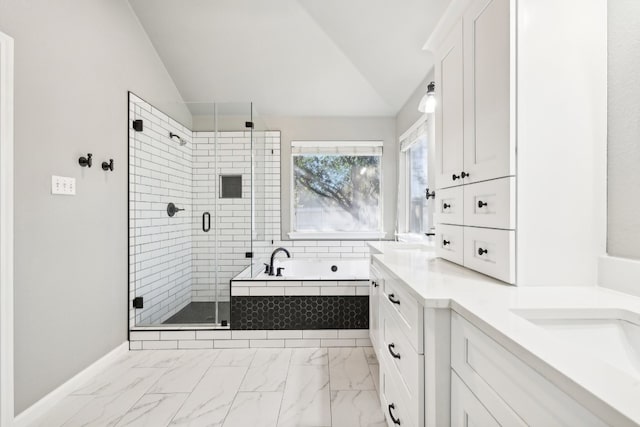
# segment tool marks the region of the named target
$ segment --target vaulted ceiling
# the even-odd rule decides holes
[[[394,116],[433,66],[431,55],[420,49],[450,0],[129,0],[132,6],[183,97],[186,102],[253,102],[259,112],[266,115],[307,116]]]

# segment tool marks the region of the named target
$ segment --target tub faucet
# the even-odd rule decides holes
[[[275,272],[274,269],[274,260],[275,256],[278,252],[282,252],[286,253],[287,257],[291,259],[291,256],[288,250],[282,247],[278,247],[280,248],[277,248],[272,252],[270,261],[269,270],[268,272],[269,276],[273,276]]]

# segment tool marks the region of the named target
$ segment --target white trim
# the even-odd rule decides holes
[[[18,415],[15,419],[14,427],[26,427],[32,425],[39,419],[60,403],[63,399],[83,385],[89,380],[104,370],[129,351],[129,342],[126,341],[83,370],[54,390],[49,393]]]
[[[304,232],[292,231],[287,233],[289,240],[367,240],[384,239],[387,233],[382,231],[370,232]],[[295,174],[294,157],[301,155],[291,152],[289,161],[290,167],[289,188],[290,192],[289,203],[289,230],[295,230]],[[360,143],[364,146],[373,147],[383,147],[383,141],[291,141],[292,149],[296,143],[298,147],[314,144],[333,143],[347,144]],[[383,152],[372,154],[380,157],[380,185],[379,214],[380,227],[384,229],[384,173],[383,169],[384,157]]]
[[[383,239],[387,236],[385,232],[291,232],[287,234],[291,240],[368,240]]]
[[[636,296],[640,296],[640,260],[630,259],[605,255],[599,258],[598,263],[598,282],[599,286],[608,288]]]
[[[13,425],[14,409],[14,380],[13,355],[14,351],[13,296],[13,163],[13,110],[14,106],[13,99],[14,47],[13,39],[0,31],[0,425],[9,427]]]
[[[415,122],[402,134],[400,136],[398,140],[399,142],[407,138],[411,133],[415,131],[424,123],[428,120],[428,118],[429,114],[425,113],[424,113]]]
[[[344,146],[353,147],[383,147],[383,141],[347,141],[323,140],[321,141],[291,141],[291,147],[340,147]]]

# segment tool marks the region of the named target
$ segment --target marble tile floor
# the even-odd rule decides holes
[[[330,426],[337,427],[386,426],[378,396],[378,366],[373,350],[368,347],[352,348],[238,349],[202,350],[154,350],[129,352],[69,396],[34,425],[43,427],[144,426],[154,427],[173,426],[267,427]]]

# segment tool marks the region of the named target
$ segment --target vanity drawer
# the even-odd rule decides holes
[[[465,227],[464,232],[464,266],[506,282],[515,284],[515,231],[469,227]]]
[[[451,321],[451,367],[493,416],[502,425],[516,426],[520,425],[547,426],[602,426],[606,424],[526,364],[456,312],[452,312]]]
[[[469,226],[484,227],[504,229],[515,229],[515,177],[508,177],[499,179],[471,184],[464,186],[464,225]]]
[[[387,423],[388,427],[395,427],[399,425],[403,427],[415,427],[422,426],[424,422],[424,418],[421,412],[419,403],[411,401],[407,393],[399,383],[396,370],[390,363],[387,356],[383,354],[382,358],[379,360],[380,366],[380,398],[382,407]]]
[[[380,306],[386,308],[388,315],[393,317],[396,322],[397,327],[407,338],[413,347],[415,352],[423,354],[423,310],[421,306],[403,287],[399,280],[387,277],[384,282],[384,291],[380,301]],[[380,350],[384,353],[384,347]]]
[[[464,258],[464,238],[463,240],[464,229],[462,226],[440,225],[436,225],[436,255],[442,258],[458,264],[463,264]]]
[[[417,353],[400,327],[391,309],[385,303],[380,312],[380,353],[385,353],[388,359],[397,372],[398,381],[407,392],[412,402],[417,405],[421,402],[423,397],[424,361],[424,356]]]
[[[435,208],[434,215],[434,222],[437,224],[447,224],[462,225],[464,217],[463,202],[463,187],[461,186],[456,187],[436,190]]]

